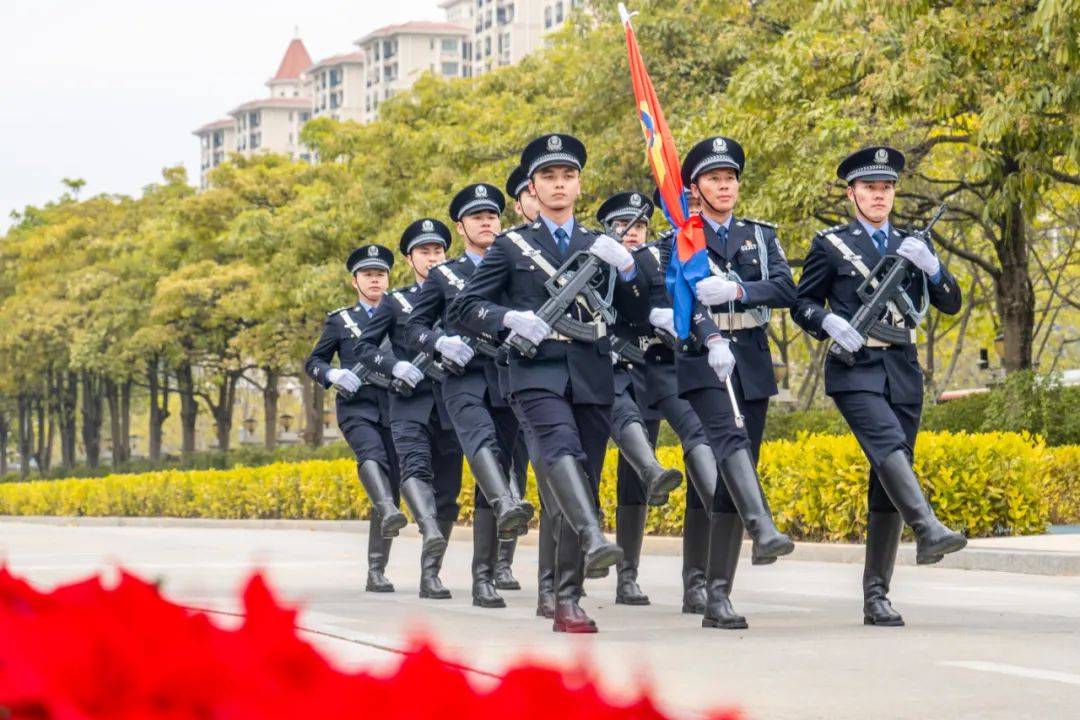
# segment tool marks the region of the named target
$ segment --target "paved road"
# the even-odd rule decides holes
[[[516,570],[526,589],[505,593],[510,607],[498,611],[472,608],[469,596],[469,542],[452,542],[443,577],[455,595],[450,601],[421,601],[416,597],[418,540],[407,536],[395,542],[389,573],[399,592],[381,597],[363,592],[365,538],[359,533],[177,527],[60,527],[0,521],[0,551],[14,570],[47,587],[121,564],[147,577],[161,578],[169,597],[189,604],[232,611],[238,589],[254,567],[263,567],[284,596],[307,607],[300,622],[345,638],[310,637],[344,665],[394,662],[394,654],[371,645],[400,647],[409,632],[424,627],[434,633],[444,651],[472,667],[496,673],[523,654],[565,664],[585,655],[598,665],[607,688],[615,696],[631,695],[644,685],[653,686],[666,710],[689,718],[704,709],[739,704],[751,718],[1080,718],[1080,578],[912,567],[898,567],[892,597],[910,624],[902,629],[862,627],[859,566],[787,560],[763,569],[742,563],[736,585],[736,608],[751,620],[748,632],[702,630],[696,617],[680,615],[679,558],[652,554],[643,560],[643,584],[655,604],[642,609],[613,605],[613,578],[589,582],[585,606],[602,627],[599,636],[571,637],[550,633],[550,622],[534,618],[535,546],[522,547]]]

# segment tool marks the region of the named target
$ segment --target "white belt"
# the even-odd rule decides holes
[[[873,337],[868,337],[865,343],[866,347],[875,348],[881,348],[892,347],[894,343],[885,342]],[[914,345],[917,341],[917,331],[914,329],[909,329],[909,342]]]
[[[717,313],[709,313],[711,317],[721,331],[732,330],[743,330],[756,328],[763,326],[749,312],[733,313],[719,312]]]

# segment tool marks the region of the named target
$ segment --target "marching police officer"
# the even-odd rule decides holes
[[[499,235],[451,309],[451,319],[474,332],[493,336],[507,329],[538,349],[532,358],[514,350],[510,355],[509,388],[536,443],[542,470],[541,477],[561,513],[556,562],[556,606],[553,630],[571,632],[596,632],[596,626],[578,604],[581,589],[580,554],[585,553],[584,571],[597,571],[622,561],[623,553],[618,546],[607,541],[600,528],[594,497],[610,427],[614,384],[606,324],[576,302],[571,308],[572,318],[590,325],[592,343],[557,334],[536,312],[550,297],[544,284],[569,257],[584,250],[621,273],[614,289],[617,308],[635,275],[632,256],[617,240],[585,229],[574,219],[574,204],[580,192],[580,173],[586,161],[585,147],[578,139],[566,134],[548,134],[535,139],[522,151],[521,162],[530,181],[529,192],[539,200],[539,219],[526,228]]]
[[[546,502],[547,491],[540,493],[541,509],[539,524],[537,587],[537,616],[550,619],[555,616],[554,574],[556,543],[553,518],[559,513],[555,503]],[[531,463],[538,478],[541,472],[538,450],[527,423],[523,421],[520,406],[509,390],[509,355],[503,350],[496,362],[501,393],[508,402],[519,421],[519,436],[515,442],[514,474],[521,497],[526,492],[527,465]],[[520,232],[536,221],[540,208],[538,199],[529,192],[529,179],[524,168],[517,164],[508,176],[506,183],[506,196],[513,198],[515,213],[525,222],[512,227],[509,231]],[[500,541],[500,555],[496,573],[496,589],[520,589],[520,585],[509,574],[516,540]]]
[[[824,366],[825,389],[849,424],[870,462],[867,538],[863,583],[865,625],[903,626],[904,622],[887,597],[903,522],[915,531],[918,564],[934,563],[967,545],[964,536],[945,527],[936,517],[922,491],[912,466],[923,396],[923,376],[917,357],[916,330],[930,304],[945,314],[956,314],[962,306],[961,289],[928,244],[893,226],[890,221],[898,178],[906,160],[901,152],[888,146],[874,146],[851,153],[838,165],[837,174],[845,184],[856,218],[849,223],[822,230],[814,237],[799,283],[795,321],[816,339],[831,341],[855,355],[852,367],[828,354]],[[903,295],[889,306],[879,321],[908,333],[908,342],[892,344],[861,335],[848,321],[862,305],[856,291],[882,257],[891,255],[906,259],[911,265]]]
[[[700,203],[711,276],[696,283],[697,302],[691,324],[693,342],[683,343],[676,358],[677,386],[699,417],[719,467],[721,480],[714,495],[707,574],[707,604],[702,626],[730,629],[747,628],[746,618],[734,613],[730,596],[744,524],[753,541],[752,562],[765,565],[795,549],[789,537],[777,530],[757,476],[756,461],[761,442],[769,397],[777,393],[766,329],[770,308],[789,308],[794,302],[794,282],[772,224],[733,216],[745,157],[742,146],[731,138],[716,136],[697,143],[685,157],[681,170],[683,183]],[[723,385],[728,383],[739,407],[734,407]],[[736,418],[742,413],[745,427]]]
[[[356,456],[358,476],[372,505],[368,538],[368,572],[366,590],[372,592],[393,592],[394,587],[384,575],[392,540],[407,523],[406,517],[399,509],[399,480],[397,460],[390,431],[389,402],[385,379],[382,387],[363,380],[351,369],[357,364],[356,340],[369,323],[387,288],[394,255],[381,245],[370,244],[359,247],[350,253],[345,263],[358,297],[354,305],[339,308],[327,314],[322,334],[304,365],[306,373],[325,388],[340,388],[335,401],[338,426]],[[340,369],[330,366],[335,353],[340,361]]]
[[[660,412],[641,401],[648,392],[644,358],[636,363],[624,352],[616,351],[614,359],[615,395],[612,411],[612,438],[619,450],[617,474],[616,540],[624,552],[624,560],[619,565],[615,604],[646,605],[651,603],[636,581],[649,504],[666,505],[668,492],[682,479],[679,471],[662,467],[655,455],[654,447],[659,433]],[[639,192],[620,192],[608,198],[598,209],[596,217],[608,233],[619,237],[623,245],[632,252],[644,245],[654,205]],[[636,350],[643,350],[640,341],[641,324],[635,324],[623,314],[618,317],[613,333],[618,342]],[[636,299],[643,307],[638,311],[645,317],[648,313],[648,295],[640,294]],[[651,330],[645,322],[645,333],[651,337]]]
[[[647,322],[632,323],[631,327],[645,356],[643,378],[635,383],[636,398],[642,406],[657,410],[680,438],[688,482],[685,504],[683,532],[683,595],[682,612],[703,614],[706,606],[706,567],[709,551],[709,517],[718,478],[717,464],[699,419],[687,400],[679,396],[675,368],[675,331],[670,297],[666,288],[665,277],[675,232],[668,230],[654,242],[645,244],[633,251],[641,290],[639,302],[644,306]],[[688,190],[683,192],[691,215],[701,211]],[[653,196],[654,204],[661,205],[660,193],[656,191]],[[650,438],[655,431],[650,426]]]
[[[414,355],[407,340],[405,328],[421,289],[433,267],[445,261],[445,252],[451,241],[450,231],[444,223],[432,218],[422,218],[410,224],[401,235],[399,249],[414,271],[415,284],[391,292],[376,310],[357,342],[360,361],[370,369],[392,377],[407,386],[407,394],[393,393],[390,399],[391,432],[400,463],[401,492],[422,534],[420,598],[448,599],[450,595],[438,576],[449,537],[459,511],[457,500],[461,488],[462,450],[447,416],[440,392],[436,392],[424,372],[409,361]],[[388,336],[392,349],[388,351],[381,346]]]
[[[496,337],[465,334],[445,317],[447,308],[477,268],[501,227],[500,215],[506,203],[501,192],[493,185],[478,182],[461,189],[450,203],[449,213],[464,241],[464,255],[431,269],[406,324],[407,341],[416,349],[441,356],[444,366],[460,368],[460,376],[449,370],[441,386],[445,406],[470,464],[477,488],[473,530],[473,604],[482,607],[505,607],[505,603],[495,590],[494,577],[499,538],[510,539],[527,532],[533,509],[521,501],[509,483],[510,462],[519,423],[500,392],[494,360]],[[477,350],[490,347],[490,356]]]

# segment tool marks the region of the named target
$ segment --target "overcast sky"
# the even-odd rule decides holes
[[[353,49],[352,42],[379,26],[409,20],[440,20],[445,17],[436,0],[289,0],[180,0],[0,0],[0,62],[7,68],[0,105],[0,231],[8,226],[9,211],[57,197],[62,190],[61,177],[82,177],[88,183],[83,196],[104,191],[137,194],[143,186],[160,178],[160,168],[183,162],[196,183],[199,164],[198,143],[191,131],[247,100],[268,95],[264,82],[272,76],[296,28],[314,60]]]

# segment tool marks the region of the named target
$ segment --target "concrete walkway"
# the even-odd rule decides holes
[[[455,530],[442,575],[455,596],[443,602],[417,598],[419,542],[409,533],[395,541],[388,573],[399,591],[389,596],[363,593],[365,537],[356,523],[316,532],[293,523],[284,529],[256,529],[266,523],[138,522],[121,526],[94,521],[67,524],[0,520],[0,551],[14,572],[46,587],[121,566],[161,582],[166,594],[178,602],[209,609],[236,611],[238,590],[255,567],[264,569],[283,597],[304,607],[300,620],[308,637],[344,666],[393,664],[409,633],[424,627],[450,657],[483,672],[499,673],[524,655],[563,665],[587,656],[612,697],[625,698],[651,685],[666,711],[688,718],[707,708],[739,705],[750,718],[1075,718],[1080,704],[1080,578],[930,567],[898,567],[890,596],[909,624],[904,628],[871,628],[861,625],[860,565],[849,563],[783,560],[770,567],[740,566],[734,597],[735,607],[749,618],[750,630],[734,632],[701,629],[699,617],[680,614],[680,559],[654,540],[642,561],[642,584],[654,604],[640,608],[613,605],[614,577],[589,582],[585,607],[602,628],[596,636],[569,637],[551,632],[550,622],[535,618],[535,533],[522,544],[515,568],[524,590],[504,593],[508,608],[487,611],[471,606],[469,570],[471,551],[467,529]]]

